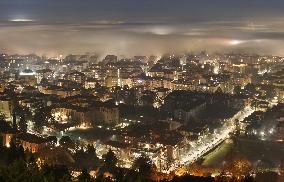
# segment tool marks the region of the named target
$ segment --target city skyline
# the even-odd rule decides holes
[[[86,182],[103,181],[196,182],[284,182],[284,23],[284,0],[278,0],[116,0],[0,0],[0,181],[71,181]]]

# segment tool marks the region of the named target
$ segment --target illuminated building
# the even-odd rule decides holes
[[[84,85],[86,78],[85,74],[81,72],[77,71],[73,71],[71,72],[70,72],[66,74],[65,73],[64,79],[78,83]]]
[[[22,133],[17,136],[17,139],[20,143],[22,147],[26,150],[28,150],[32,152],[33,153],[35,153],[44,148],[47,146],[47,141],[43,138],[39,137],[36,135],[31,134],[27,133]]]
[[[2,128],[1,126],[0,130],[2,131],[0,131],[2,138],[2,145],[8,147],[10,147],[12,140],[14,140],[18,133],[16,130],[7,125],[7,126]]]
[[[37,83],[36,73],[31,70],[25,69],[27,70],[25,70],[21,72],[20,72],[19,76],[19,80],[23,85],[28,86],[28,85],[35,86]]]
[[[13,108],[11,99],[6,97],[2,97],[0,100],[0,111],[6,116],[4,117],[11,118],[12,116],[12,114]]]

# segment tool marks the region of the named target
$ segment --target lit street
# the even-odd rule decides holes
[[[189,144],[191,146],[191,150],[186,155],[181,157],[182,158],[180,161],[176,161],[167,172],[168,172],[172,171],[181,166],[187,165],[192,163],[196,161],[205,154],[211,150],[230,137],[230,134],[234,132],[236,129],[235,122],[236,120],[241,121],[243,120],[252,113],[255,112],[249,107],[245,107],[244,109],[240,111],[236,114],[230,119],[226,120],[223,126],[215,131],[218,131],[213,134],[209,134],[204,136],[199,137],[202,139],[196,141]]]

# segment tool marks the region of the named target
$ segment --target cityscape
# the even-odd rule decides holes
[[[140,182],[144,181],[235,182],[284,182],[284,79],[283,28],[281,23],[283,2],[275,0],[268,2],[263,0],[248,2],[219,1],[215,6],[212,2],[179,1],[135,2],[128,0],[120,2],[109,1],[103,2],[98,0],[81,2],[73,0],[56,2],[28,0],[24,2],[17,0],[3,0],[0,5],[0,181],[8,182],[21,181],[55,181],[106,182],[111,181]],[[227,14],[225,19],[220,11]],[[165,10],[159,14],[159,8]]]

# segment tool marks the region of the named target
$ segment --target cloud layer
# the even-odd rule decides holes
[[[188,51],[197,51],[206,49],[210,51],[241,51],[283,55],[284,38],[283,11],[284,2],[276,0],[266,1],[262,0],[240,1],[230,1],[220,0],[215,3],[208,0],[193,1],[189,0],[170,1],[166,0],[144,1],[136,1],[124,0],[120,1],[108,0],[103,1],[93,0],[78,1],[74,0],[64,1],[28,0],[24,1],[16,0],[2,0],[0,4],[0,51],[11,53],[34,53],[52,55],[75,53],[83,53],[89,51],[105,54],[109,53],[118,55],[159,54],[170,52],[182,53]]]

